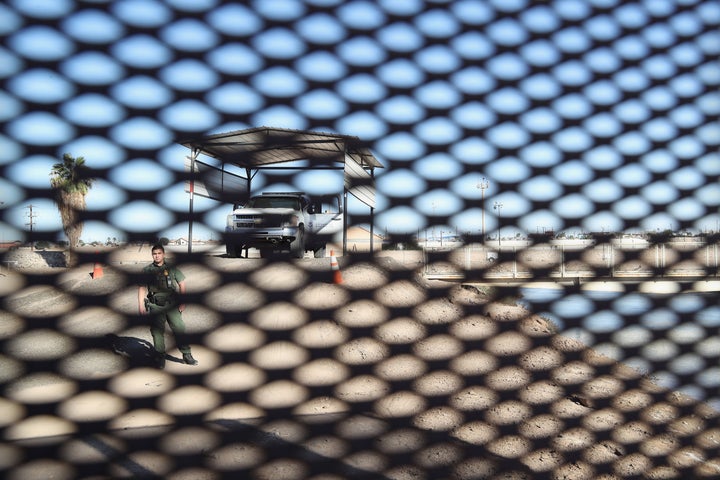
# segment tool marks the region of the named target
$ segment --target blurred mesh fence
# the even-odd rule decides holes
[[[658,231],[629,246],[614,235],[596,235],[571,247],[526,228],[537,211],[553,215],[567,229],[585,227],[587,218],[610,218],[623,231],[644,230],[646,218],[666,218],[675,231],[699,230],[717,214],[720,6],[715,0],[423,2],[257,1],[247,6],[210,1],[16,2],[2,4],[3,139],[2,180],[22,190],[22,201],[49,197],[48,189],[24,186],[13,169],[32,155],[59,159],[71,141],[98,136],[122,152],[123,161],[156,157],[177,138],[253,126],[279,112],[302,130],[345,132],[352,122],[370,121],[364,140],[390,172],[405,171],[426,187],[410,197],[389,180],[377,184],[390,206],[425,218],[425,229],[447,227],[448,219],[479,206],[477,193],[453,189],[455,179],[482,177],[526,207],[519,213],[503,212],[500,227],[525,229],[529,241],[508,238],[497,250],[477,230],[452,247],[350,254],[340,258],[344,282],[332,282],[327,259],[230,259],[216,252],[171,252],[189,278],[186,320],[199,367],[170,363],[165,371],[151,369],[147,318],[136,315],[136,285],[143,260],[141,245],[160,232],[128,232],[129,246],[80,252],[77,268],[22,266],[23,248],[5,253],[0,288],[4,298],[0,315],[0,470],[5,478],[535,478],[718,478],[720,472],[718,408],[719,350],[717,290],[718,231],[681,239]],[[68,103],[88,95],[123,112],[119,121],[97,126],[68,112]],[[167,135],[151,147],[121,139],[120,126],[140,121]],[[29,71],[55,77],[64,88],[47,98],[22,89]],[[456,211],[440,214],[420,208],[417,199],[436,190],[459,201]],[[183,210],[163,205],[159,193],[120,188],[129,201],[146,199],[168,210],[178,225],[190,219]],[[194,88],[173,77],[173,66],[193,61],[199,77],[215,79]],[[153,80],[158,93],[145,103],[122,92],[136,79]],[[161,64],[126,53],[132,41],[162,51]],[[280,69],[300,91],[272,89],[263,74]],[[542,280],[556,287],[548,297],[520,287],[519,279]],[[422,168],[438,154],[451,159],[454,172]],[[158,163],[177,183],[185,180],[182,157],[173,165]],[[112,209],[86,211],[84,218],[114,224]],[[196,124],[177,123],[187,105],[202,109]],[[218,102],[212,92],[237,88],[237,104]],[[78,71],[74,60],[93,58],[101,74]],[[310,58],[325,58],[330,73],[302,67]],[[595,181],[614,194],[597,197],[584,188]],[[407,244],[416,232],[387,237],[389,245]],[[341,107],[328,110],[315,103],[322,92]],[[555,187],[550,198],[532,182],[540,177]],[[97,171],[107,182],[117,182],[117,166]],[[34,252],[48,266],[54,265],[54,252]],[[586,213],[567,215],[570,203],[588,206]],[[105,266],[103,279],[88,276],[98,262]],[[56,239],[58,232],[34,232],[34,239]],[[645,207],[639,214],[626,206],[629,197]],[[186,37],[181,30],[190,24],[203,34]],[[657,200],[652,185],[674,200]],[[353,214],[352,223],[368,223],[369,217]],[[503,242],[497,227],[486,233]],[[400,152],[388,140],[404,140]],[[677,171],[694,179],[679,181]]]

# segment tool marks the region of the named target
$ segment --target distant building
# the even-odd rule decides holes
[[[346,237],[348,253],[359,252],[369,252],[371,244],[371,235],[369,229],[359,226],[352,226],[347,229]],[[375,251],[380,251],[384,242],[384,237],[374,232],[372,236],[373,242],[373,247]]]
[[[189,242],[188,242],[187,238],[182,237],[169,241],[169,244],[171,244],[175,246],[184,246],[188,245]],[[199,239],[194,239],[192,243],[194,244],[192,245],[203,245],[207,243],[212,243],[214,242],[209,242],[205,240]]]

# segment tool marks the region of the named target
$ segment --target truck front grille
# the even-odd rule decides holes
[[[275,227],[280,227],[282,224],[282,215],[235,215],[234,222],[236,228],[252,228]]]

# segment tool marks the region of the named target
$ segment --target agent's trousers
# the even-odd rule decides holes
[[[152,315],[151,332],[155,350],[162,355],[166,352],[165,339],[165,324],[169,325],[172,332],[175,338],[175,341],[181,353],[190,353],[191,349],[185,337],[185,325],[182,318],[182,314],[178,309],[178,304],[173,304],[167,305],[162,307],[152,303],[148,303],[149,315]]]

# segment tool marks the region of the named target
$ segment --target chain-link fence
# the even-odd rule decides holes
[[[720,4],[715,0],[577,1],[258,1],[247,4],[213,1],[16,1],[0,5],[3,144],[0,154],[3,247],[0,324],[0,470],[5,478],[539,478],[715,478],[720,477],[718,251],[718,187]],[[187,181],[179,139],[265,125],[306,131],[328,131],[359,136],[385,166],[377,177],[378,216],[348,210],[352,226],[375,221],[386,248],[339,256],[340,282],[328,259],[228,258],[221,242],[166,248],[187,278],[185,324],[197,366],[185,365],[170,336],[166,369],[154,369],[148,317],[138,314],[137,288],[143,266],[151,262],[149,244],[168,227],[192,221],[223,235],[206,217],[168,199],[164,191]],[[122,231],[121,245],[82,247],[69,268],[62,252],[8,244],[13,227],[27,233],[21,242],[55,242],[61,228],[26,230],[25,207],[51,198],[47,168],[68,152],[83,157],[114,196],[109,206],[88,204],[82,219]],[[154,213],[138,225],[119,216],[129,204]],[[301,175],[278,171],[271,181],[302,189]],[[161,187],[146,188],[145,177],[162,177]]]

